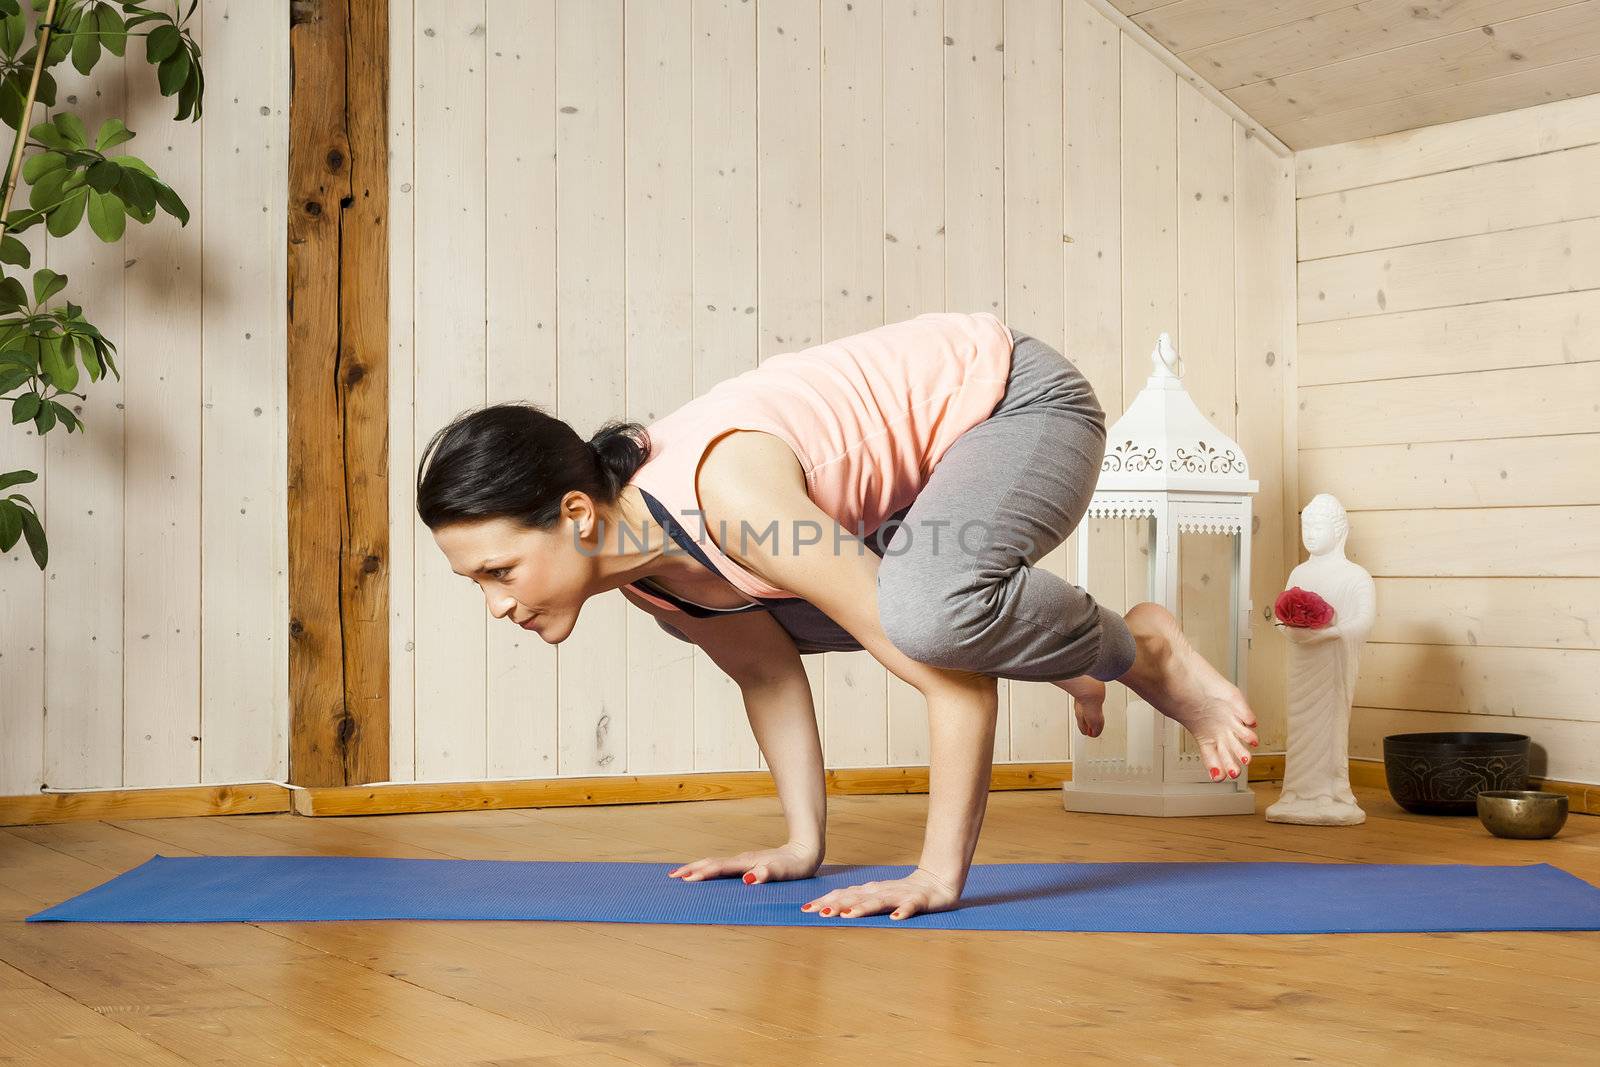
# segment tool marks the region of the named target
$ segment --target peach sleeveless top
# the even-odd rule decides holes
[[[989,416],[1004,394],[1011,363],[1012,332],[991,313],[934,312],[764,360],[759,366],[726,380],[647,427],[651,440],[651,454],[630,481],[683,528],[675,537],[693,539],[691,552],[743,593],[758,600],[795,598],[742,568],[720,550],[711,535],[726,544],[740,536],[737,522],[725,529],[707,528],[694,485],[706,448],[730,431],[746,429],[771,432],[789,445],[802,466],[811,500],[853,537],[870,533],[915,499],[941,457],[961,434]],[[683,610],[635,584],[628,588],[665,609]],[[781,544],[792,544],[793,533],[781,530]],[[824,530],[822,544],[832,544],[833,530]],[[762,533],[751,524],[751,540]]]

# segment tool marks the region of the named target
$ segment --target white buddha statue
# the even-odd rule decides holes
[[[1366,820],[1349,786],[1348,734],[1361,650],[1375,622],[1375,585],[1368,571],[1344,557],[1349,527],[1345,510],[1335,496],[1322,492],[1307,505],[1302,514],[1302,540],[1311,558],[1292,569],[1286,588],[1297,586],[1317,593],[1334,608],[1333,622],[1325,628],[1282,627],[1289,641],[1287,747],[1283,787],[1280,798],[1265,810],[1266,821],[1318,825],[1352,825]]]

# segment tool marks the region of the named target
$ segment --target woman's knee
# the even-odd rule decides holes
[[[960,592],[949,588],[944,576],[911,566],[896,566],[891,557],[878,571],[878,604],[880,625],[889,642],[909,658],[928,665],[952,669],[965,669],[969,667],[973,630],[983,626],[986,615],[993,615],[982,603],[981,591],[971,590]]]

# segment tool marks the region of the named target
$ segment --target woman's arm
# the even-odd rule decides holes
[[[728,616],[697,618],[681,613],[667,613],[623,587],[624,597],[657,617],[664,618],[700,648],[739,686],[751,728],[771,771],[789,830],[790,843],[814,852],[818,865],[825,851],[826,801],[822,750],[809,680],[794,642],[768,612],[749,612]]]
[[[738,530],[742,519],[758,532],[777,522],[778,542],[729,534],[723,551],[752,573],[811,602],[856,638],[881,664],[926,696],[930,721],[930,790],[929,815],[920,869],[941,887],[926,903],[953,907],[965,883],[986,808],[992,766],[998,685],[992,676],[933,667],[909,658],[888,640],[878,619],[876,574],[880,559],[853,538],[845,538],[838,553],[833,549],[834,520],[810,501],[799,464],[789,447],[770,434],[734,432],[712,446],[702,463],[699,491],[708,529]],[[899,889],[874,891],[869,887],[853,887],[818,899],[819,904],[837,903],[841,914],[872,914],[896,906],[896,916],[908,914]],[[820,528],[823,534],[817,544],[798,544]]]

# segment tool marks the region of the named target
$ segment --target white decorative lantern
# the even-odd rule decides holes
[[[1218,534],[1233,538],[1230,611],[1231,682],[1244,690],[1252,605],[1249,599],[1251,497],[1257,490],[1241,449],[1203,416],[1180,381],[1183,367],[1165,332],[1152,353],[1153,371],[1139,396],[1109,431],[1102,469],[1086,517],[1149,521],[1148,595],[1140,599],[1155,601],[1179,617],[1179,533]],[[1199,751],[1183,752],[1184,728],[1129,692],[1125,743],[1112,748],[1109,724],[1098,741],[1081,733],[1073,721],[1073,778],[1062,786],[1066,810],[1161,816],[1253,814],[1255,801],[1244,772],[1238,779],[1211,780]],[[1079,529],[1079,582],[1088,586],[1090,537],[1087,529]]]

